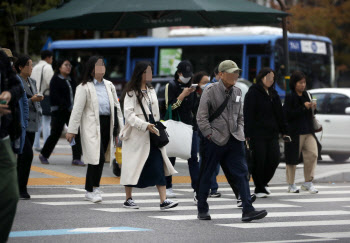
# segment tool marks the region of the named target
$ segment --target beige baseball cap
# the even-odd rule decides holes
[[[8,57],[13,58],[13,56],[11,50],[7,48],[0,48],[0,50],[4,51]]]
[[[230,60],[226,60],[224,61],[219,64],[218,71],[220,72],[233,73],[238,70],[241,70],[234,61]]]

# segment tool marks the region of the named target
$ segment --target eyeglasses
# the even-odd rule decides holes
[[[70,64],[64,64],[66,67],[71,68],[73,66]]]

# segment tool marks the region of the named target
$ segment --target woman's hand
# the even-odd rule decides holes
[[[43,100],[44,98],[44,96],[39,96],[36,94],[30,98],[32,102],[39,102]]]
[[[154,124],[150,124],[147,126],[147,130],[148,130],[152,133],[156,134],[156,131],[154,129],[155,125]]]
[[[310,109],[312,106],[313,105],[309,102],[305,102],[304,104],[306,108],[306,109]]]
[[[195,88],[191,88],[191,87],[189,88],[184,88],[182,92],[179,96],[178,99],[180,100],[184,100],[184,98],[188,96],[197,89]]]
[[[75,134],[70,133],[66,133],[66,138],[69,143],[71,143],[72,140],[75,136]]]

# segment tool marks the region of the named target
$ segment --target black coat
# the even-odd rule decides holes
[[[284,113],[287,121],[288,133],[291,136],[292,142],[288,143],[285,143],[285,155],[287,164],[295,165],[302,161],[302,157],[299,154],[299,137],[301,133],[301,127],[304,125],[301,123],[305,122],[305,117],[308,124],[312,129],[312,133],[315,138],[317,142],[318,148],[318,156],[321,160],[321,149],[322,149],[321,145],[317,139],[314,132],[313,127],[313,117],[311,109],[306,109],[305,105],[301,101],[297,94],[294,92],[292,92],[286,96],[285,101],[283,108]],[[304,91],[302,95],[305,100],[310,101],[310,100],[306,91]]]
[[[50,82],[50,98],[51,106],[58,106],[60,111],[61,110],[68,110],[69,107],[71,107],[70,92],[69,87],[66,82],[65,79],[63,79],[56,74],[52,77],[52,78]],[[69,80],[70,84],[72,88],[73,93],[73,97],[76,89],[76,85],[75,81]]]
[[[178,114],[182,122],[189,125],[195,126],[195,118],[194,114],[196,113],[196,100],[197,98],[195,92],[194,92],[189,95],[185,97],[180,106],[174,110],[173,111],[173,118],[176,119],[177,115]],[[177,102],[177,97],[183,92],[184,88],[187,88],[191,86],[191,83],[183,84],[177,81],[173,80],[169,82],[168,93],[168,106],[173,104]]]
[[[244,124],[245,136],[248,138],[262,138],[267,139],[274,138],[278,138],[280,132],[282,135],[287,133],[286,125],[281,102],[280,98],[277,92],[274,90],[269,91],[269,96],[263,87],[259,84],[253,84],[249,89],[245,97],[244,104]]]

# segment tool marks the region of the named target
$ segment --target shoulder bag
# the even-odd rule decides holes
[[[166,127],[162,123],[158,121],[159,122],[154,122],[155,127],[159,130],[159,136],[155,134],[150,132],[150,137],[151,143],[155,146],[159,148],[161,148],[163,147],[169,143],[168,135],[166,131]],[[149,120],[143,106],[139,96],[138,96],[135,94],[141,107],[142,111],[147,122],[149,122]],[[151,114],[153,117],[152,111]]]
[[[313,126],[313,130],[314,128],[315,133],[321,132],[323,130],[322,126],[316,118],[314,114],[314,110],[312,109],[311,108],[312,112],[312,116],[313,122],[312,120]],[[307,92],[308,96],[310,100],[311,103],[312,100],[311,96],[309,92]]]
[[[42,114],[47,116],[51,116],[51,104],[49,95],[46,95],[47,92],[49,92],[49,89],[45,89],[42,94],[44,95],[44,99],[41,101],[40,102],[42,109]],[[41,75],[39,89],[39,93],[43,92],[42,91],[41,87],[42,87],[43,74],[44,68],[47,65],[43,65],[43,67],[41,71]]]

